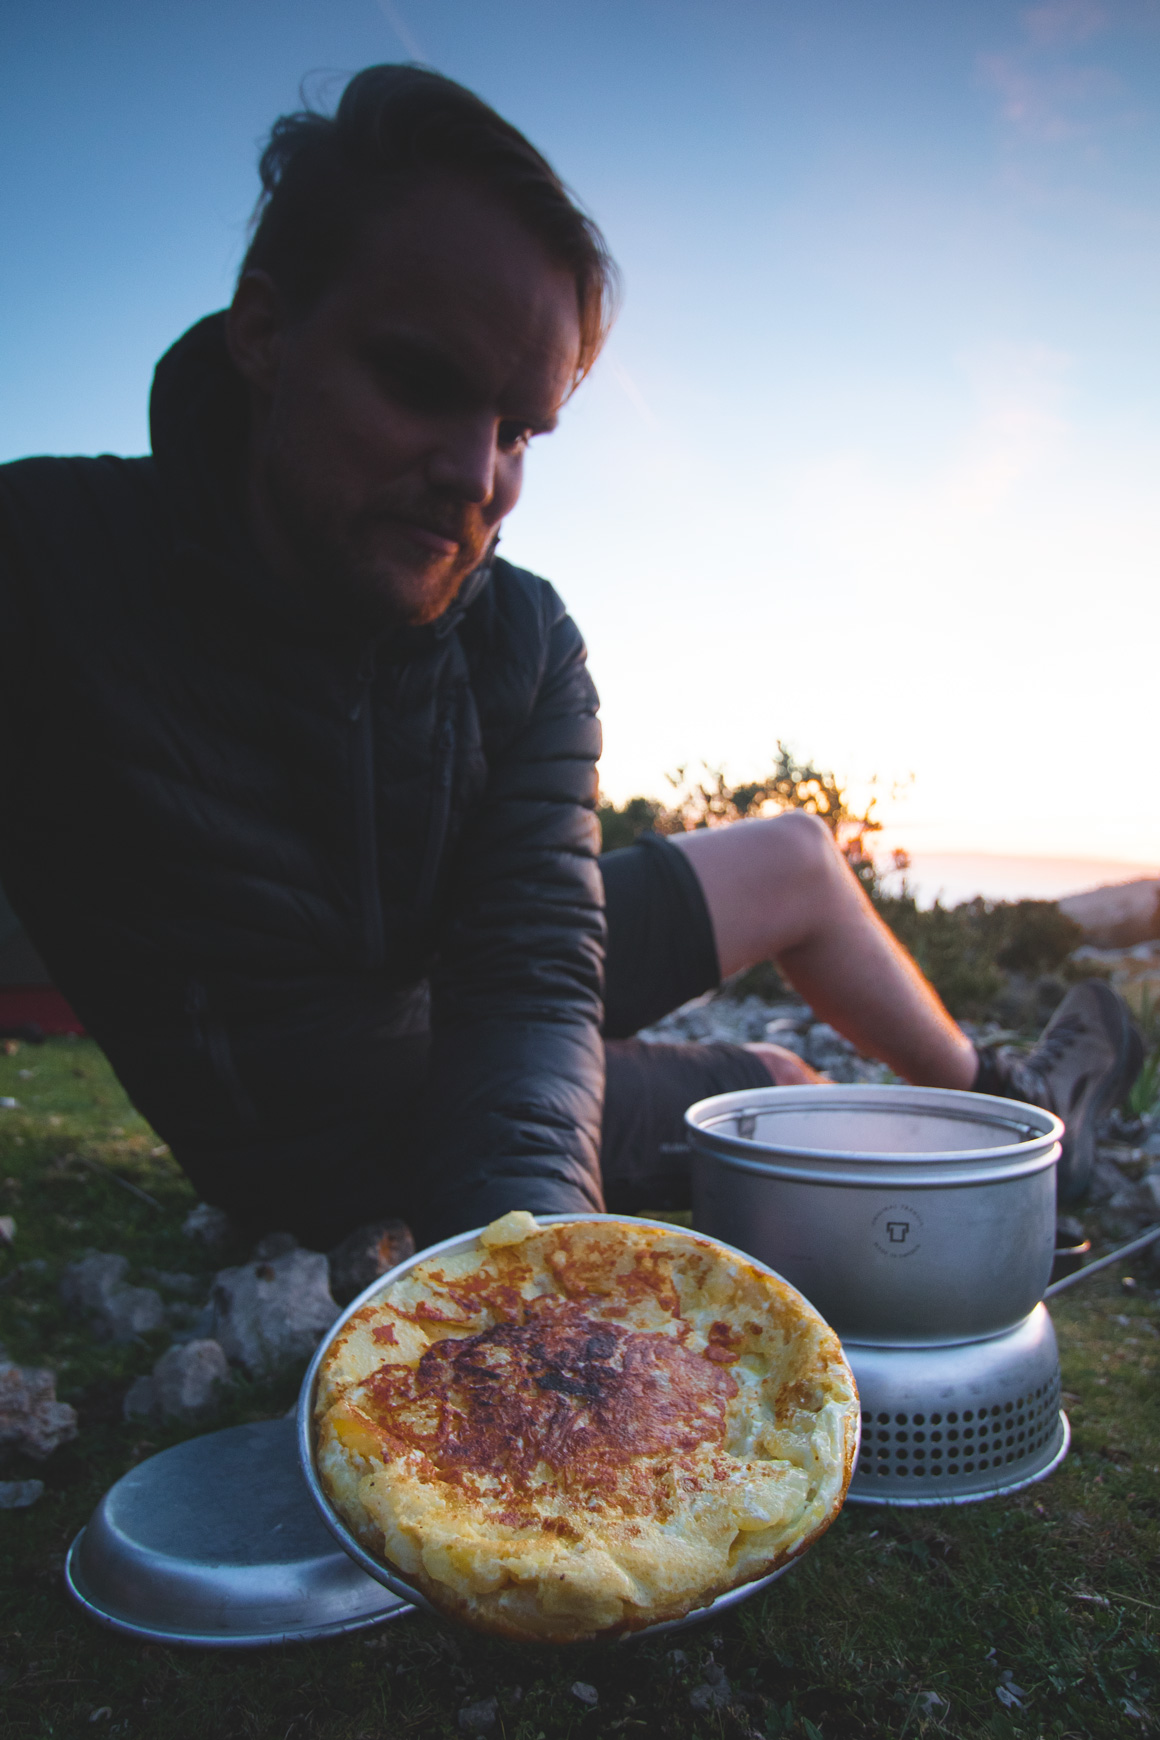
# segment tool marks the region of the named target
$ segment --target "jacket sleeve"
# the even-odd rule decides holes
[[[14,720],[19,716],[29,652],[27,627],[21,605],[21,583],[22,555],[10,503],[9,475],[14,467],[4,466],[0,468],[0,770],[11,763],[18,750],[13,738]]]
[[[491,765],[485,802],[461,844],[432,989],[431,1108],[437,1129],[430,1149],[432,1224],[415,1230],[426,1240],[448,1236],[518,1208],[542,1213],[603,1210],[598,1158],[604,1069],[601,1037],[604,918],[594,803],[600,742],[596,693],[586,670],[583,641],[553,591],[543,585],[543,608],[549,611],[544,663],[530,716]]]

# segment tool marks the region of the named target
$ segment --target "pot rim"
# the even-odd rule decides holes
[[[741,1170],[799,1181],[870,1188],[882,1185],[931,1188],[998,1182],[1024,1177],[1057,1164],[1064,1127],[1060,1119],[1044,1108],[970,1091],[895,1084],[813,1084],[790,1087],[751,1088],[705,1098],[688,1107],[684,1121],[696,1154]],[[883,1109],[966,1114],[964,1121],[996,1128],[1028,1132],[1022,1140],[982,1148],[919,1152],[866,1152],[822,1148],[803,1150],[800,1146],[744,1137],[717,1127],[740,1116],[780,1109],[822,1108],[821,1094],[828,1108],[867,1111],[875,1102]]]

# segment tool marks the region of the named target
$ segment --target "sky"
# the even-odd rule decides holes
[[[362,64],[415,58],[471,86],[531,135],[603,226],[624,275],[624,307],[606,353],[553,434],[532,448],[523,500],[506,525],[502,553],[552,579],[584,631],[603,705],[607,794],[664,793],[669,770],[703,761],[740,779],[761,776],[779,738],[878,798],[889,841],[921,854],[1047,856],[1107,867],[1074,885],[1160,868],[1157,672],[1160,544],[1160,0],[1050,0],[1029,7],[986,0],[307,0],[44,0],[1,7],[0,460],[37,452],[146,451],[146,399],[154,361],[189,324],[229,299],[256,190],[255,157],[271,120],[308,94],[324,107]]]

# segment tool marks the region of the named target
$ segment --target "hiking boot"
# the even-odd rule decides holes
[[[1057,1201],[1070,1202],[1082,1196],[1090,1182],[1100,1121],[1132,1084],[1143,1064],[1143,1044],[1123,999],[1103,980],[1089,979],[1069,989],[1032,1051],[1022,1054],[1006,1048],[994,1054],[982,1053],[976,1091],[1008,1097],[1047,1108],[1063,1120],[1065,1128],[1057,1174]]]

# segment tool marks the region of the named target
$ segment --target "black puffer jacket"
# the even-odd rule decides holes
[[[283,1226],[320,1245],[371,1214],[403,1210],[431,1237],[521,1205],[541,1212],[599,1205],[601,889],[595,858],[596,701],[578,632],[547,583],[500,560],[473,576],[443,619],[372,641],[264,573],[246,544],[238,505],[246,404],[216,315],[194,327],[159,364],[151,404],[153,458],[34,459],[0,468],[0,879],[60,986],[106,1051],[125,1086],[205,1194],[256,1227]]]

